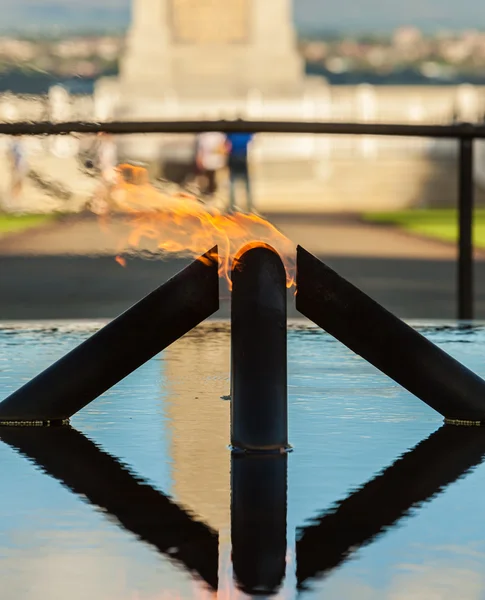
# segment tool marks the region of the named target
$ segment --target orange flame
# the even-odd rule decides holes
[[[115,259],[118,264],[123,267],[126,267],[126,259],[123,257],[118,255]]]
[[[125,247],[132,250],[138,250],[147,244],[158,252],[198,257],[217,244],[219,251],[219,274],[227,280],[231,289],[231,269],[237,265],[237,255],[241,248],[249,245],[260,246],[270,246],[281,256],[287,272],[287,287],[291,288],[295,281],[295,246],[289,239],[267,220],[254,214],[225,214],[214,208],[205,206],[193,195],[185,193],[164,193],[149,183],[143,168],[121,165],[118,170],[118,181],[111,195],[112,199],[111,208],[128,215],[131,229]],[[127,170],[131,176],[126,177]]]

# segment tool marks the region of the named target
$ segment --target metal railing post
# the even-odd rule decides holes
[[[474,315],[473,304],[473,216],[474,194],[473,169],[473,138],[462,138],[459,142],[459,188],[458,211],[459,236],[458,249],[458,320],[472,320]]]

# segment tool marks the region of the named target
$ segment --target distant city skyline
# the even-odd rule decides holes
[[[298,29],[304,33],[333,30],[344,32],[383,32],[392,30],[402,25],[415,25],[430,32],[442,29],[448,29],[485,28],[485,3],[474,0],[462,0],[458,3],[453,0],[409,0],[399,3],[392,3],[387,0],[342,0],[331,2],[327,0],[294,0],[295,23]],[[64,29],[124,29],[128,25],[130,16],[130,0],[45,0],[0,0],[2,15],[0,30],[13,29],[20,31],[26,31]]]

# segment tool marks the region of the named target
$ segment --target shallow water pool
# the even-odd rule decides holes
[[[442,417],[323,332],[302,322],[291,326],[288,333],[290,440],[295,450],[286,457],[233,461],[232,468],[233,501],[231,515],[231,455],[228,449],[230,403],[220,398],[229,393],[229,328],[224,322],[203,325],[156,357],[74,417],[70,428],[23,430],[4,428],[0,433],[1,494],[0,499],[0,572],[3,600],[115,600],[213,598],[243,598],[265,586],[277,598],[446,598],[485,599],[484,465],[485,444],[480,431],[442,428]],[[7,324],[0,328],[0,397],[4,397],[94,332],[100,323]],[[479,374],[485,377],[485,328],[430,324],[418,326],[422,333]]]

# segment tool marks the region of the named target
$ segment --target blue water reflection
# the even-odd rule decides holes
[[[153,488],[173,498],[182,509],[219,535],[219,587],[230,597],[231,576],[230,553],[230,505],[229,404],[219,399],[229,391],[229,332],[222,326],[207,325],[172,346],[77,415],[71,424],[107,454],[117,458],[136,478],[142,478]],[[316,523],[332,506],[352,493],[441,426],[441,417],[318,329],[299,326],[289,331],[290,440],[296,449],[288,458],[288,554],[287,579],[278,597],[296,597],[295,541],[303,528]],[[0,574],[5,586],[2,599],[60,598],[147,599],[207,597],[207,585],[194,579],[179,561],[136,538],[105,511],[72,492],[4,442],[0,446],[3,485],[0,500]],[[352,560],[309,580],[302,597],[357,598],[485,598],[485,536],[481,529],[484,465],[479,466],[388,531],[353,553]],[[100,324],[66,324],[45,327],[11,326],[0,329],[0,397],[4,396],[93,333]],[[421,328],[424,334],[479,374],[485,377],[485,362],[479,350],[485,346],[484,328],[437,327],[431,324]],[[94,451],[92,462],[103,460]]]

